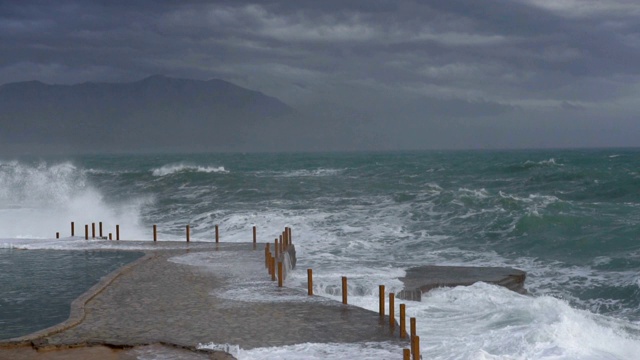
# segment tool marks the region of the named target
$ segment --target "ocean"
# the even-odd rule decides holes
[[[306,289],[306,268],[313,268],[315,294],[340,300],[341,275],[349,278],[349,303],[376,311],[378,284],[397,292],[406,269],[426,264],[516,267],[527,272],[527,296],[482,283],[464,287],[438,289],[424,295],[421,302],[407,301],[407,316],[416,316],[424,359],[640,359],[640,149],[597,149],[589,150],[446,151],[367,153],[94,155],[67,157],[26,157],[15,159],[0,157],[0,248],[86,251],[108,247],[104,242],[69,239],[69,222],[76,222],[76,235],[83,236],[83,225],[103,221],[106,235],[119,223],[122,239],[152,240],[152,225],[157,223],[160,240],[184,240],[184,226],[190,223],[192,240],[213,241],[215,224],[220,226],[221,242],[251,241],[251,226],[258,226],[258,241],[271,241],[286,226],[291,226],[298,256],[297,268],[285,282],[285,286]],[[354,358],[401,359],[402,350],[391,344],[370,343],[364,344],[306,344],[279,348],[237,349],[241,359],[349,359]],[[53,239],[58,231],[63,239]]]

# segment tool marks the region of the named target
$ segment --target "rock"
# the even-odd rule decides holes
[[[523,294],[527,293],[524,284],[526,273],[520,270],[504,267],[476,267],[442,266],[428,265],[408,269],[405,277],[399,279],[404,282],[404,289],[396,295],[397,298],[408,300],[420,301],[422,294],[435,288],[442,287],[468,286],[478,282],[483,282],[497,285],[505,287],[513,291]]]

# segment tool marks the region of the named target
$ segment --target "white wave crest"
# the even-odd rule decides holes
[[[203,166],[193,165],[181,163],[175,164],[169,164],[152,170],[152,174],[155,176],[165,176],[181,172],[190,172],[213,173],[228,173],[230,172],[223,167],[225,166]]]

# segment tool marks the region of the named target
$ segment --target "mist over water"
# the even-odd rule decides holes
[[[222,241],[251,241],[251,226],[257,225],[259,241],[272,241],[285,225],[292,227],[299,259],[298,268],[287,280],[286,286],[306,288],[306,268],[314,268],[315,293],[340,299],[340,276],[349,276],[350,303],[377,311],[377,286],[384,283],[390,291],[400,291],[405,268],[427,264],[517,267],[528,272],[526,285],[532,296],[524,296],[481,283],[467,288],[441,289],[429,293],[421,302],[407,302],[407,313],[417,317],[424,355],[438,359],[578,359],[634,359],[640,352],[640,216],[640,150],[615,150],[579,151],[447,152],[402,153],[99,156],[31,161],[0,159],[0,246],[32,248],[55,243],[55,247],[77,247],[77,241],[47,241],[58,231],[68,237],[69,222],[75,220],[77,236],[81,225],[102,221],[109,230],[120,223],[124,239],[151,240],[151,226],[157,223],[160,240],[184,239],[184,226],[190,223],[194,240],[213,241],[213,228],[219,223]],[[246,352],[247,358],[258,358],[271,351],[296,353],[299,349],[290,347]],[[333,353],[336,348],[309,346],[314,351]],[[376,354],[387,352],[387,347],[364,347]]]

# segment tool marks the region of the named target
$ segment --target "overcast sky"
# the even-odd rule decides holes
[[[154,74],[205,80],[217,77],[277,97],[293,107],[322,114],[382,134],[380,148],[459,148],[640,146],[640,0],[501,0],[359,1],[337,0],[257,1],[64,1],[0,1],[0,84],[30,80],[68,84],[90,81],[110,82],[133,81]]]

